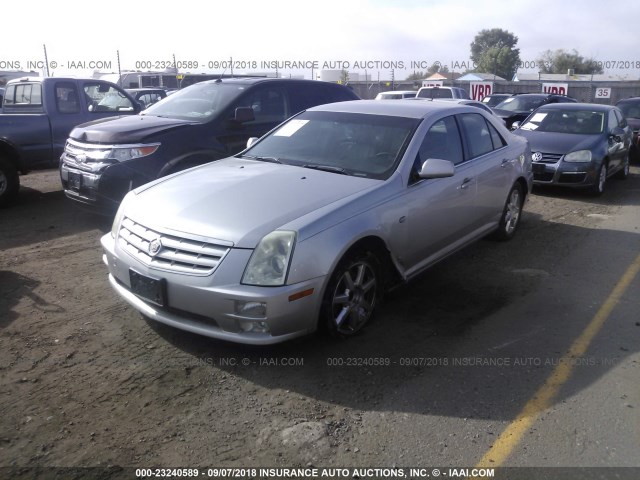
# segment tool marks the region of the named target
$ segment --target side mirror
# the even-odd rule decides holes
[[[258,137],[250,137],[247,142],[246,148],[249,148],[256,143],[259,139]]]
[[[518,129],[521,125],[522,122],[520,121],[516,121],[512,123],[510,130],[512,131]]]
[[[237,107],[235,113],[234,120],[240,123],[244,123],[254,121],[255,117],[253,109],[250,107]]]
[[[623,142],[623,138],[625,133],[623,129],[619,127],[616,127],[611,130],[610,134],[610,138],[616,143],[621,143]]]
[[[454,165],[451,161],[439,159],[429,158],[423,164],[419,174],[419,178],[429,179],[450,177],[454,175],[455,171]]]

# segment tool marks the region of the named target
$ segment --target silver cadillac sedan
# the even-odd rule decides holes
[[[352,336],[370,321],[385,289],[408,280],[469,243],[490,234],[502,240],[513,238],[521,218],[522,206],[532,186],[531,155],[527,140],[510,134],[498,118],[470,106],[401,100],[395,102],[353,101],[314,107],[293,117],[237,155],[166,177],[131,191],[122,202],[110,232],[101,239],[110,282],[117,293],[147,318],[198,334],[245,344],[272,344],[324,329],[337,336]]]

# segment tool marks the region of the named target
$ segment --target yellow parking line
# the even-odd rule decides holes
[[[499,437],[492,447],[485,454],[479,462],[477,468],[499,467],[503,464],[535,421],[540,413],[550,407],[552,399],[556,396],[560,388],[568,379],[572,373],[573,367],[571,359],[581,357],[585,352],[629,286],[640,270],[640,254],[618,282],[609,296],[586,328],[569,349],[567,357],[562,358],[558,365],[543,385],[527,403],[521,412]]]

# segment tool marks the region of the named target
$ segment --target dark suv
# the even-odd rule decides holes
[[[531,112],[543,105],[555,103],[576,103],[577,99],[563,95],[539,93],[530,93],[526,94],[518,94],[511,97],[507,98],[493,108],[495,114],[503,119],[507,128],[514,129],[513,122],[521,122],[527,118]]]
[[[60,161],[60,176],[66,196],[75,201],[109,212],[114,211],[128,191],[163,176],[198,165],[230,156],[244,149],[250,137],[260,137],[294,114],[316,105],[359,99],[350,88],[341,85],[311,80],[260,78],[225,79],[197,83],[179,91],[135,116],[101,120],[80,125],[71,132]]]
[[[630,159],[634,162],[640,162],[640,139],[639,135],[640,125],[640,97],[632,97],[630,98],[624,99],[617,102],[616,105],[622,112],[633,131],[633,139],[630,151]]]

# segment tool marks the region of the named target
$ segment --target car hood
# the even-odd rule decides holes
[[[164,132],[168,130],[182,127],[196,123],[179,119],[165,118],[155,116],[135,115],[133,116],[109,117],[82,124],[73,129],[69,136],[73,139],[82,142],[106,144],[134,144],[144,141],[150,136],[159,132]]]
[[[564,154],[584,149],[588,150],[592,149],[602,137],[602,135],[588,135],[560,133],[540,132],[519,129],[511,133],[525,138],[529,141],[530,147],[532,152],[539,152],[559,154]]]
[[[205,237],[242,248],[255,248],[263,236],[302,216],[327,205],[381,184],[381,181],[278,164],[232,158],[228,158],[173,175],[136,189],[134,198],[127,197],[124,214],[147,227]]]

